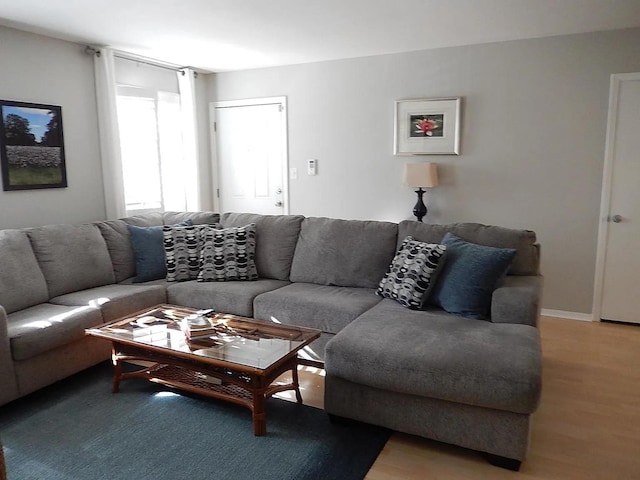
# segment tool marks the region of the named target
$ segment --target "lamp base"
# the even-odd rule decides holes
[[[417,217],[417,221],[422,222],[423,217],[427,215],[427,208],[423,200],[423,196],[425,192],[421,187],[415,191],[417,195],[418,199],[416,204],[413,209],[413,214]]]

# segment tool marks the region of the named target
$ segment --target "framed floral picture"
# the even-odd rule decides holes
[[[57,106],[4,100],[0,100],[0,161],[4,191],[67,187],[61,107]]]
[[[458,155],[460,151],[460,121],[461,97],[402,100],[395,102],[394,155],[447,154],[453,154]]]

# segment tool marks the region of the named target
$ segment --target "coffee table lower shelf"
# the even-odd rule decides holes
[[[266,410],[265,405],[266,399],[278,392],[294,390],[296,395],[297,402],[302,403],[297,371],[297,358],[293,358],[279,369],[276,377],[289,370],[292,372],[292,382],[287,384],[269,384],[268,386],[255,388],[250,385],[256,379],[249,376],[240,375],[241,379],[246,381],[248,385],[235,384],[212,376],[192,369],[177,365],[159,363],[133,372],[122,372],[121,364],[122,360],[147,360],[139,357],[134,359],[129,356],[122,358],[114,357],[113,393],[118,393],[120,380],[134,378],[140,378],[173,388],[238,404],[249,409],[252,413],[254,432],[256,436],[266,435]]]

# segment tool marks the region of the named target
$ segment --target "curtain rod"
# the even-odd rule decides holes
[[[165,69],[177,72],[179,71],[182,72],[187,67],[175,67],[154,62],[155,61],[139,58],[140,57],[129,56],[125,54],[114,52],[114,57],[126,60],[137,63],[140,63],[158,68]]]
[[[189,67],[182,67],[172,66],[153,61],[153,60],[126,54],[122,52],[114,51],[113,56],[121,59],[144,64],[158,68],[165,69],[176,72],[180,72],[183,76],[185,73],[185,69]],[[100,49],[88,46],[84,49],[87,54],[100,56]],[[194,77],[197,78],[198,72],[194,72]]]

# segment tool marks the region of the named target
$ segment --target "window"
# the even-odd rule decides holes
[[[123,169],[125,200],[127,215],[166,210],[186,210],[185,184],[182,173],[182,131],[180,105],[180,95],[172,92],[156,91],[143,88],[118,85],[117,92],[117,107]]]

